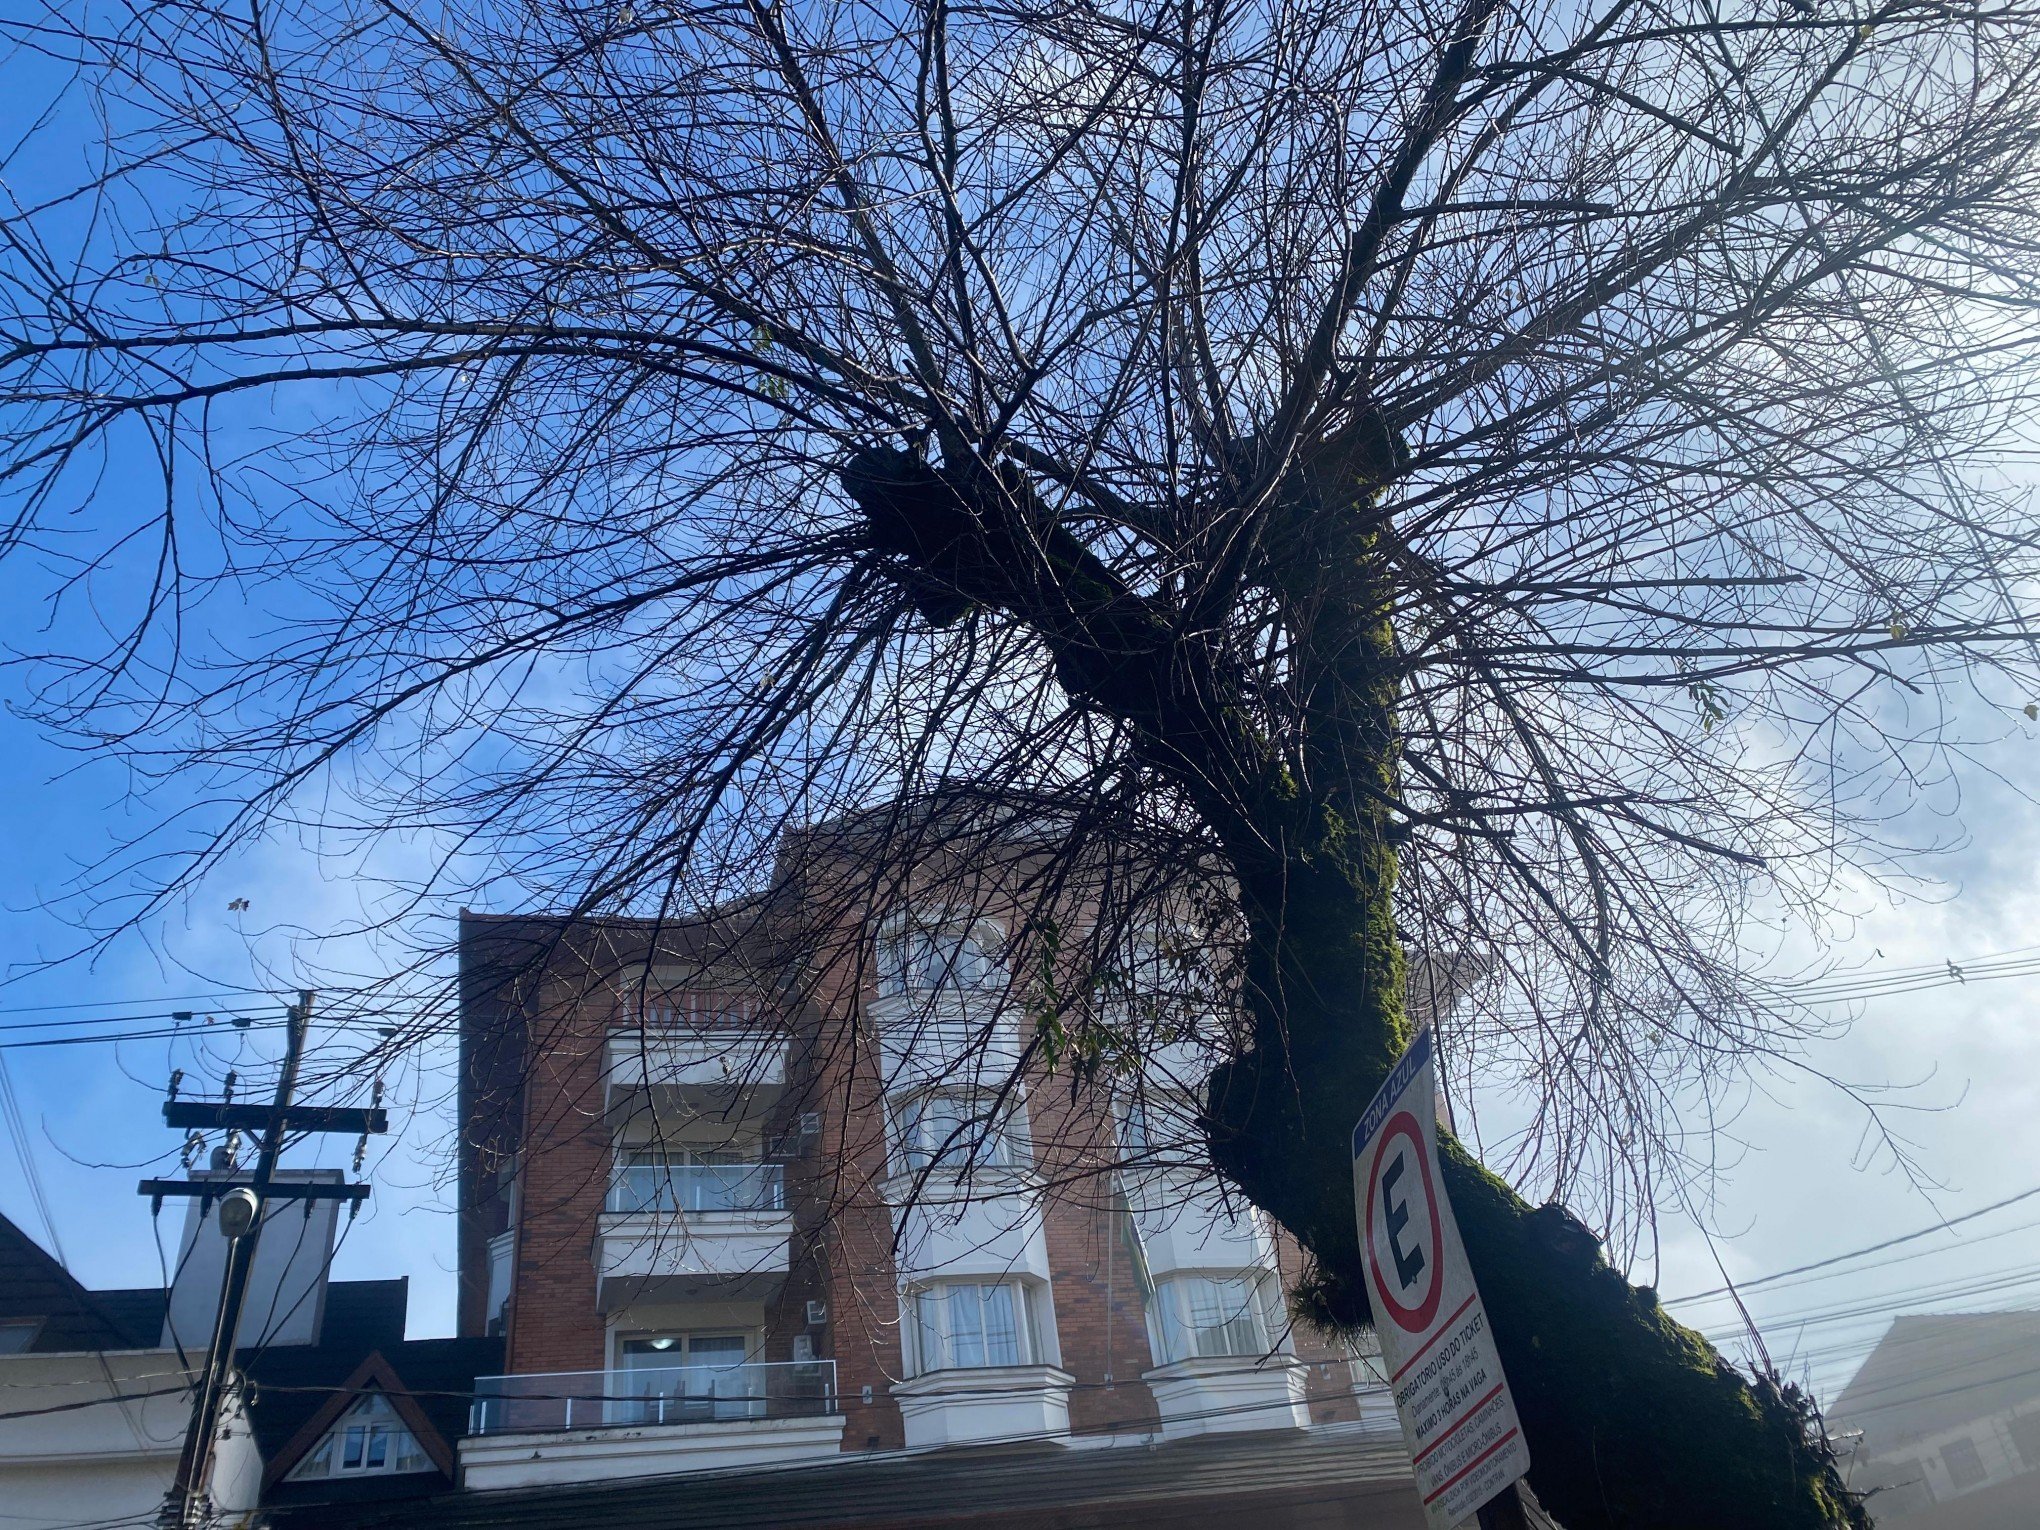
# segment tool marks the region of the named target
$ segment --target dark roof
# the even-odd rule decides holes
[[[1907,1441],[2001,1412],[2040,1395],[2040,1310],[1977,1314],[1904,1316],[1896,1319],[1827,1412],[1832,1431],[1863,1431],[1863,1449],[1882,1456],[1902,1447]]]
[[[160,1345],[167,1304],[167,1294],[161,1287],[100,1290],[91,1293],[101,1310],[124,1332],[131,1336],[134,1348],[152,1348]]]
[[[30,1348],[38,1353],[156,1348],[161,1341],[167,1295],[161,1287],[89,1290],[15,1223],[0,1214],[0,1320],[39,1319],[42,1323]],[[401,1279],[328,1282],[319,1347],[352,1353],[355,1363],[374,1348],[388,1351],[404,1343],[409,1281]]]
[[[1085,1448],[1039,1445],[864,1455],[738,1472],[715,1472],[556,1487],[456,1493],[401,1508],[366,1505],[278,1508],[276,1530],[466,1530],[514,1524],[524,1530],[755,1530],[854,1523],[894,1525],[1061,1525],[1216,1523],[1234,1524],[1249,1508],[1255,1530],[1336,1522],[1328,1515],[1347,1509],[1345,1521],[1378,1530],[1422,1530],[1424,1522],[1400,1438],[1337,1429],[1221,1435],[1160,1444]]]
[[[408,1277],[381,1280],[329,1281],[317,1347],[351,1350],[357,1360],[372,1349],[389,1350],[404,1343],[408,1302]]]
[[[237,1353],[238,1365],[254,1384],[256,1395],[250,1409],[250,1422],[263,1458],[267,1462],[372,1351],[391,1356],[407,1348],[403,1337],[407,1312],[408,1278],[328,1282],[318,1344],[244,1348]]]
[[[38,1352],[153,1348],[160,1330],[163,1294],[156,1290],[153,1318],[144,1306],[125,1300],[132,1292],[101,1293],[88,1290],[20,1227],[0,1215],[0,1321],[28,1319],[41,1321],[30,1348]]]
[[[249,1419],[264,1460],[269,1462],[357,1370],[368,1354],[378,1351],[449,1447],[465,1433],[476,1376],[496,1374],[502,1370],[503,1342],[500,1337],[413,1340],[367,1346],[329,1341],[317,1345],[276,1347],[243,1362],[256,1390]]]

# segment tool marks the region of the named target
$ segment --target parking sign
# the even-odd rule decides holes
[[[1369,1291],[1397,1413],[1414,1463],[1420,1497],[1433,1530],[1455,1527],[1528,1471],[1529,1457],[1492,1334],[1447,1200],[1437,1153],[1435,1083],[1430,1032],[1426,1029],[1398,1061],[1353,1132],[1353,1154],[1356,1207]]]

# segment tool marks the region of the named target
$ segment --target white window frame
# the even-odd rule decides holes
[[[891,1107],[895,1161],[901,1173],[918,1174],[929,1168],[957,1173],[1027,1168],[1031,1158],[1023,1111],[1015,1103],[994,1117],[989,1106],[979,1107],[971,1092],[936,1088],[916,1091],[898,1099]],[[930,1131],[929,1122],[934,1115],[947,1116]],[[946,1109],[936,1113],[929,1108],[938,1104]],[[971,1129],[959,1132],[957,1128],[967,1124]]]
[[[1048,1299],[1039,1282],[1014,1278],[961,1278],[930,1283],[917,1288],[908,1295],[908,1325],[912,1338],[912,1374],[917,1375],[1052,1364],[1052,1339],[1044,1323],[1042,1309]],[[985,1293],[996,1290],[1008,1292],[1014,1319],[1014,1359],[991,1360],[991,1330],[983,1325],[988,1301]],[[959,1304],[955,1294],[965,1290],[978,1292],[975,1308],[980,1324],[976,1340],[988,1358],[977,1364],[957,1364],[957,1337],[953,1326]]]
[[[996,991],[1005,986],[1004,931],[995,921],[966,912],[933,910],[896,916],[882,924],[874,944],[875,988],[881,999],[926,999],[938,996],[955,998]]]
[[[1257,1360],[1280,1351],[1282,1330],[1273,1305],[1279,1284],[1272,1272],[1257,1268],[1244,1270],[1179,1271],[1157,1278],[1149,1307],[1151,1344],[1158,1364],[1174,1364],[1192,1360],[1227,1358]],[[1199,1323],[1199,1295],[1209,1293],[1214,1299],[1203,1306],[1205,1315],[1219,1318],[1216,1323]]]
[[[1941,1447],[1939,1453],[1943,1468],[1956,1493],[1966,1493],[1985,1486],[1992,1480],[1992,1473],[1974,1436],[1964,1434],[1948,1441]],[[1956,1461],[1949,1457],[1952,1450],[1963,1456],[1962,1470],[1958,1472]]]
[[[380,1388],[364,1392],[340,1415],[308,1453],[291,1469],[287,1481],[341,1481],[435,1471],[439,1469]],[[346,1463],[348,1439],[360,1435],[359,1461],[352,1466]],[[385,1445],[382,1463],[369,1464],[378,1439]]]

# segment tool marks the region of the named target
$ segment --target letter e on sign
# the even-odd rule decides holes
[[[1408,1332],[1422,1333],[1435,1322],[1444,1288],[1443,1219],[1438,1211],[1436,1187],[1418,1120],[1406,1110],[1393,1116],[1382,1130],[1369,1181],[1364,1226],[1366,1257],[1374,1293],[1385,1315]]]
[[[1454,1530],[1529,1469],[1529,1456],[1485,1311],[1445,1192],[1438,1155],[1436,1098],[1430,1034],[1423,1031],[1397,1062],[1356,1126],[1352,1142],[1355,1209],[1376,1330],[1426,1518],[1433,1530]]]

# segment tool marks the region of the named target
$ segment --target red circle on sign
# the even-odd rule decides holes
[[[1434,1321],[1443,1295],[1442,1216],[1417,1120],[1406,1110],[1392,1117],[1381,1131],[1370,1168],[1364,1233],[1367,1261],[1377,1296],[1397,1326],[1411,1333],[1422,1333]],[[1374,1216],[1379,1179],[1377,1171],[1390,1141],[1397,1137],[1407,1137],[1411,1143],[1430,1220],[1429,1258],[1432,1275],[1427,1294],[1416,1306],[1404,1306],[1389,1294],[1376,1250]]]

